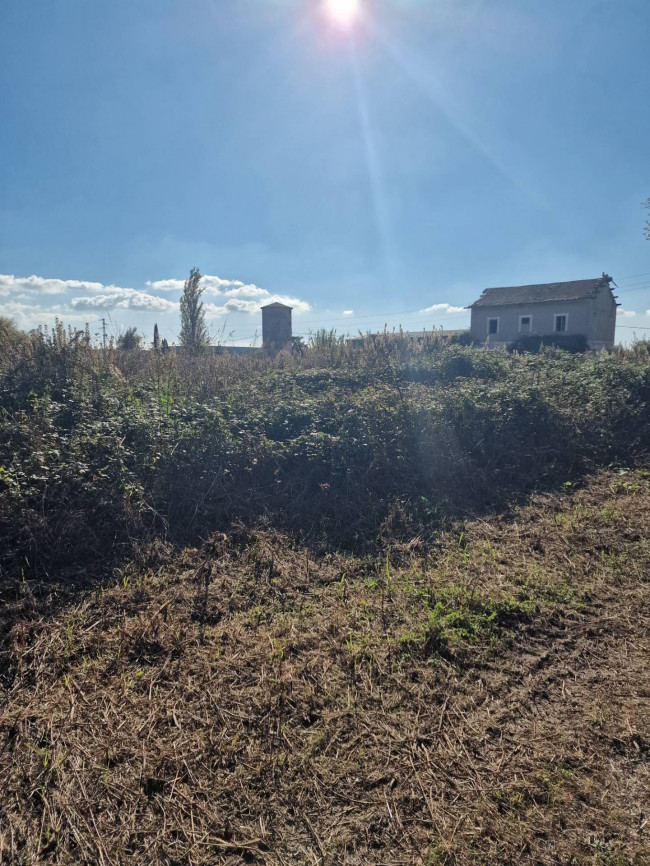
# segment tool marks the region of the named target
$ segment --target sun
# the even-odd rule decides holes
[[[353,22],[358,15],[360,10],[360,5],[359,0],[326,0],[326,6],[329,16],[341,26],[347,27],[351,26]]]

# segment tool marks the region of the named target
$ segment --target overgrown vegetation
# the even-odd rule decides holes
[[[270,864],[500,866],[644,866],[650,856],[646,812],[650,750],[647,653],[650,496],[650,353],[645,342],[609,355],[575,355],[553,348],[530,354],[491,352],[432,338],[416,348],[399,334],[368,340],[357,348],[327,332],[274,358],[91,348],[89,335],[58,328],[27,337],[7,327],[0,349],[0,863]]]
[[[584,335],[551,334],[543,336],[537,335],[521,335],[518,339],[508,346],[509,351],[533,353],[539,352],[542,346],[552,346],[571,353],[583,353],[587,351],[588,345],[588,341]]]
[[[124,351],[132,351],[140,348],[142,338],[137,332],[136,327],[128,327],[126,331],[119,336],[117,340],[117,349]]]
[[[431,341],[418,350],[395,338],[352,350],[344,341],[322,337],[294,356],[262,357],[198,356],[92,349],[86,334],[67,334],[61,326],[54,333],[37,335],[6,357],[0,380],[0,521],[2,568],[15,575],[45,576],[63,569],[85,573],[113,565],[136,545],[156,537],[186,545],[237,520],[270,522],[320,549],[367,550],[376,547],[383,532],[406,537],[430,533],[450,519],[497,506],[539,487],[572,481],[591,465],[631,461],[650,447],[650,357],[646,343],[609,355],[576,355],[550,349],[539,355],[512,355]]]

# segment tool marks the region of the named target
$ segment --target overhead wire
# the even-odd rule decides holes
[[[626,288],[628,287],[619,288],[617,291],[621,293],[633,293],[650,290],[650,283],[641,285],[635,288]]]
[[[641,328],[637,325],[618,325],[615,327],[620,328],[629,328],[629,330],[634,331],[642,331],[645,333],[646,331],[650,331],[650,325],[646,328]]]
[[[641,273],[632,275],[623,276],[619,277],[619,280],[624,281],[629,279],[633,279],[644,276],[650,276],[650,272],[643,272],[645,273]]]

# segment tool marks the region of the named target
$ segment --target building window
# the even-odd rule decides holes
[[[487,331],[489,335],[494,335],[498,334],[499,328],[499,318],[488,318],[487,323]]]
[[[531,333],[532,329],[532,316],[529,315],[525,316],[519,316],[519,333]]]
[[[555,314],[554,319],[554,331],[560,333],[567,331],[568,319],[568,315],[564,314]]]

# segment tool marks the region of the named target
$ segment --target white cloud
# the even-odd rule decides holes
[[[217,295],[221,294],[222,290],[229,288],[236,288],[244,286],[243,281],[223,279],[216,276],[206,275],[202,277],[200,284],[207,295]]]
[[[41,310],[41,307],[35,305],[22,303],[14,301],[11,301],[6,303],[0,304],[0,316],[8,317],[21,316]]]
[[[296,299],[269,293],[267,290],[260,289],[256,291],[257,300],[243,297],[231,297],[222,305],[204,303],[204,311],[207,316],[216,317],[235,313],[252,314],[259,314],[262,306],[276,301],[292,307],[294,312],[299,313],[307,312],[312,309],[307,302]]]
[[[451,305],[447,303],[438,303],[421,310],[422,313],[428,313],[432,312],[444,314],[455,314],[467,312],[465,308]]]
[[[91,297],[79,297],[71,300],[70,305],[74,310],[102,310],[123,309],[167,312],[178,308],[177,304],[157,296],[131,289],[107,286],[105,294],[98,295]]]
[[[618,316],[626,317],[628,318],[636,316],[636,312],[635,311],[631,311],[625,310],[622,308],[618,308],[617,313]]]
[[[235,288],[230,289],[224,292],[227,297],[234,298],[245,298],[268,297],[270,293],[266,290],[258,287],[252,284],[246,285],[243,284]]]
[[[160,291],[164,292],[169,291],[181,291],[184,286],[184,281],[175,279],[166,279],[168,280],[148,281],[146,282],[146,286],[150,289],[157,292]]]
[[[23,292],[28,291],[48,295],[63,294],[70,290],[99,291],[104,288],[101,283],[73,280],[63,280],[39,277],[34,275],[27,277],[16,277],[12,275],[0,274],[0,296],[7,296],[16,291]]]
[[[208,319],[213,318],[217,318],[227,314],[230,311],[227,306],[223,306],[211,303],[203,303],[203,311],[205,315]]]
[[[178,301],[157,294],[183,290],[184,280],[168,279],[147,282],[144,290],[81,280],[59,280],[35,276],[19,277],[12,275],[0,275],[0,298],[8,297],[15,305],[4,313],[19,318],[19,327],[34,327],[40,322],[51,321],[55,315],[65,321],[73,322],[85,318],[86,312],[99,314],[110,310],[162,314],[179,313]],[[241,281],[206,275],[200,281],[207,297],[217,296],[223,299],[223,304],[205,303],[204,308],[207,316],[214,318],[234,314],[259,314],[262,305],[275,301],[291,305],[297,314],[311,310],[310,305],[305,301],[271,293],[267,290]],[[39,300],[41,306],[19,303]]]
[[[68,324],[82,328],[87,320],[87,316],[71,312],[59,306],[44,308],[39,305],[22,303],[11,301],[0,305],[0,316],[11,318],[20,329],[25,330],[36,328],[40,325],[52,326],[57,318],[67,326]]]
[[[200,281],[200,285],[207,295],[217,296],[221,294],[224,289],[235,290],[240,287],[244,287],[244,282],[237,280],[224,279],[217,276],[207,275],[203,275]],[[165,279],[156,281],[147,281],[146,286],[154,292],[165,292],[182,291],[186,280],[176,279]]]
[[[344,310],[343,313],[344,316],[351,316],[354,314],[354,310],[350,309],[352,310]]]
[[[227,301],[224,304],[221,308],[225,313],[230,312],[236,312],[252,314],[258,312],[261,308],[261,304],[259,300],[240,298],[232,298]]]
[[[300,314],[311,310],[311,305],[307,302],[299,299],[275,294],[271,294],[264,303],[278,302],[292,307],[294,313]]]

